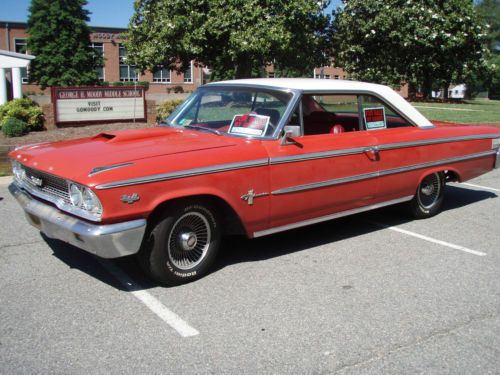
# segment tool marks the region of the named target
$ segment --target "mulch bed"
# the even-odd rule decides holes
[[[30,132],[30,133],[24,136],[11,138],[5,137],[0,131],[0,149],[3,150],[2,146],[12,148],[16,146],[35,143],[47,142],[70,139],[86,137],[98,134],[104,132],[119,130],[144,128],[155,126],[152,124],[127,122],[125,123],[104,124],[58,128],[51,130]]]

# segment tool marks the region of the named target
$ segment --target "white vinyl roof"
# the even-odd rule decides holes
[[[371,93],[382,98],[419,127],[428,127],[434,125],[400,95],[390,87],[382,85],[348,80],[314,79],[310,78],[257,78],[255,79],[244,79],[224,81],[210,83],[207,85],[215,85],[219,84],[230,85],[254,85],[272,88],[298,90],[303,92],[314,93],[321,93],[329,91],[333,93]]]

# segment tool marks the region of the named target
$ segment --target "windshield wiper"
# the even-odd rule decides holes
[[[221,136],[222,134],[221,132],[215,129],[208,128],[200,126],[192,125],[184,125],[183,127],[191,129],[199,130],[203,131],[207,131],[214,134]]]

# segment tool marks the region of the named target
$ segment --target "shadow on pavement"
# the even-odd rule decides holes
[[[372,221],[384,223],[391,226],[404,224],[413,220],[406,212],[404,205],[397,205],[364,213],[284,232],[261,238],[250,240],[242,236],[235,236],[224,238],[220,252],[211,272],[216,272],[233,264],[266,260],[338,241],[381,230],[378,226],[369,223]],[[86,252],[64,242],[48,238],[42,235],[45,241],[53,249],[54,255],[70,267],[81,271],[119,290],[125,291],[150,289],[159,286],[154,282],[149,280],[140,269],[134,256],[110,260],[106,259],[100,259]],[[445,194],[444,211],[457,209],[480,201],[497,197],[495,193],[447,185]],[[117,267],[136,283],[130,288],[126,288],[100,264],[102,263]]]

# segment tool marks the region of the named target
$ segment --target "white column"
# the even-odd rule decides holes
[[[12,74],[13,94],[13,99],[22,98],[22,87],[21,72],[21,68],[17,67],[16,68],[12,68]]]
[[[6,72],[5,68],[0,68],[0,105],[1,105],[7,102],[7,95],[6,76]]]

